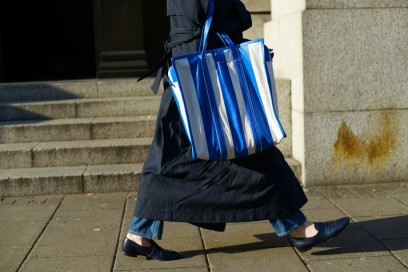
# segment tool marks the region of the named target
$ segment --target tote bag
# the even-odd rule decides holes
[[[214,9],[214,0],[209,1],[208,12],[201,39],[198,53],[172,57],[167,79],[169,82],[182,119],[183,124],[192,148],[192,157],[207,160],[227,160],[246,156],[264,151],[282,140],[286,135],[278,117],[278,109],[275,84],[272,63],[273,56],[265,45],[262,38],[235,45],[226,34],[216,33],[224,41],[225,47],[212,50],[204,50],[206,46]]]

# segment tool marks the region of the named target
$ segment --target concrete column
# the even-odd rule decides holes
[[[292,103],[293,157],[303,164],[302,181],[307,186],[333,184],[389,182],[407,180],[408,172],[408,45],[408,1],[404,0],[332,0],[291,0],[271,0],[272,10],[272,21],[265,24],[264,35],[268,46],[275,49],[274,69],[277,77],[290,79],[292,86]]]

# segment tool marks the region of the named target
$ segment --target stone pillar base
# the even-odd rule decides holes
[[[408,46],[408,1],[364,1],[338,0],[334,1],[312,0],[299,0],[290,2],[283,0],[272,0],[272,21],[265,24],[264,35],[267,43],[275,52],[275,72],[278,77],[291,79],[292,85],[292,103],[293,157],[303,164],[302,179],[304,185],[311,186],[317,185],[406,181],[408,176],[408,109]]]

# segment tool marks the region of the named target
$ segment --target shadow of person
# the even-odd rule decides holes
[[[287,239],[284,237],[279,237],[274,233],[270,232],[272,233],[257,234],[253,236],[260,240],[260,241],[249,243],[245,243],[236,245],[217,247],[201,250],[195,250],[179,252],[183,255],[183,258],[188,258],[193,257],[198,255],[209,254],[222,253],[231,254],[261,250],[266,248],[270,248],[289,247],[291,246]]]
[[[400,216],[371,218],[369,219],[359,219],[358,222],[350,224],[348,228],[336,238],[332,240],[317,246],[312,251],[311,255],[335,255],[342,254],[380,252],[404,250],[408,248],[408,215],[404,215]],[[322,251],[321,248],[328,248]]]
[[[408,215],[401,216],[387,217],[365,219],[361,219],[357,222],[352,222],[345,230],[332,240],[320,244],[308,251],[300,254],[308,254],[318,256],[327,256],[331,255],[375,253],[384,254],[389,251],[408,250]],[[284,237],[279,237],[274,233],[264,233],[253,235],[261,241],[251,243],[247,243],[229,246],[217,247],[201,250],[185,251],[180,253],[186,258],[192,257],[197,255],[217,253],[224,253],[231,254],[261,250],[267,248],[292,247],[288,240]]]

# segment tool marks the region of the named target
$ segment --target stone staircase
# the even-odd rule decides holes
[[[154,132],[155,120],[161,97],[152,95],[149,88],[151,81],[147,80],[139,83],[132,79],[114,79],[110,80],[95,80],[37,83],[0,84],[0,197],[54,194],[79,194],[86,193],[136,191],[139,177]],[[300,177],[300,164],[288,157],[288,162]],[[277,85],[281,89],[290,85],[278,80]]]
[[[155,117],[160,101],[160,96],[151,96],[147,82],[136,84],[134,80],[109,80],[103,81],[91,80],[85,81],[15,84],[1,84],[0,90],[0,193],[2,197],[8,196],[102,192],[134,191],[154,131]]]

